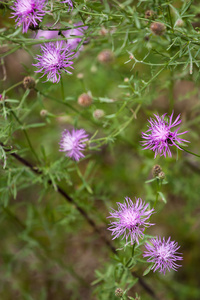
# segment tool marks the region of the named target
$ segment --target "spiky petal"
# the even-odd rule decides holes
[[[145,227],[148,227],[155,224],[148,223],[148,220],[153,213],[154,209],[147,210],[149,204],[143,203],[141,198],[136,199],[136,203],[133,203],[130,198],[126,197],[123,204],[118,202],[118,210],[113,210],[108,218],[113,218],[117,220],[112,222],[111,221],[109,229],[112,233],[113,239],[117,238],[121,236],[126,239],[126,245],[130,236],[131,245],[136,242],[139,244],[139,238],[143,238],[144,234]]]
[[[62,134],[62,138],[60,144],[60,151],[62,151],[66,153],[66,156],[70,157],[77,161],[78,161],[85,156],[84,155],[82,152],[85,148],[86,147],[86,143],[88,140],[88,133],[87,135],[84,129],[77,130],[73,129],[71,133],[67,130],[65,129]]]
[[[62,41],[58,41],[55,43],[52,42],[44,44],[44,46],[41,46],[41,54],[43,55],[37,55],[36,58],[38,61],[37,63],[33,65],[40,69],[34,72],[43,72],[43,73],[42,77],[47,74],[47,80],[58,83],[60,79],[61,74],[63,71],[68,73],[71,74],[71,72],[65,68],[72,68],[73,61],[70,60],[74,58],[72,56],[74,53],[70,51]]]
[[[149,262],[154,263],[154,264],[151,269],[155,271],[158,270],[162,273],[165,274],[167,269],[168,271],[172,270],[170,269],[177,271],[177,269],[181,266],[176,263],[177,260],[181,260],[183,259],[181,255],[182,254],[176,251],[180,248],[180,247],[177,242],[173,241],[171,241],[171,237],[170,236],[166,242],[165,238],[161,239],[161,237],[157,237],[150,240],[151,244],[146,243],[145,246],[147,251],[144,251],[143,257],[150,257],[146,260]]]
[[[14,16],[11,17],[16,17],[16,26],[24,25],[23,26],[23,33],[28,31],[29,26],[32,25],[33,27],[37,27],[40,21],[41,23],[43,18],[43,17],[46,13],[45,8],[47,1],[45,0],[18,0],[14,2],[13,6],[11,6],[11,8],[14,12],[10,13]]]
[[[181,150],[182,150],[179,146],[178,144],[180,144],[184,142],[190,142],[186,140],[179,137],[179,136],[188,132],[189,131],[181,132],[183,133],[178,133],[179,128],[181,127],[178,128],[174,131],[172,131],[172,128],[175,127],[181,123],[180,114],[177,117],[173,123],[172,119],[173,117],[173,113],[169,117],[169,121],[165,121],[166,112],[165,114],[160,117],[161,116],[154,114],[155,118],[154,119],[150,118],[149,123],[150,123],[149,128],[144,134],[142,131],[142,138],[146,140],[147,141],[142,141],[143,146],[144,146],[143,150],[148,149],[153,150],[155,153],[154,159],[159,153],[160,156],[164,155],[166,158],[166,154],[171,157],[172,155],[170,150],[170,146],[175,146]]]

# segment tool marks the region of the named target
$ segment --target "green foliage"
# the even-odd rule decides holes
[[[100,299],[105,300],[116,299],[115,290],[119,287],[124,290],[123,299],[137,299],[148,300],[153,297],[141,283],[141,277],[161,299],[200,299],[199,282],[199,197],[200,189],[199,180],[200,168],[198,158],[186,152],[174,149],[172,158],[158,157],[154,160],[154,152],[141,149],[141,132],[147,130],[147,120],[155,113],[181,114],[182,120],[181,129],[188,130],[186,139],[191,141],[187,149],[199,154],[199,112],[199,69],[200,59],[199,22],[200,6],[198,1],[123,0],[86,1],[86,0],[73,1],[74,9],[68,13],[68,6],[58,1],[48,1],[48,11],[40,25],[40,29],[52,31],[59,27],[61,34],[54,39],[35,39],[36,32],[29,30],[23,35],[21,27],[15,27],[15,20],[10,18],[10,7],[13,1],[2,1],[1,8],[0,51],[1,55],[0,68],[1,85],[0,118],[0,154],[1,158],[0,181],[0,198],[1,262],[0,281],[1,299],[40,300],[55,299]],[[118,251],[109,258],[110,246],[104,240],[112,241],[107,229],[110,207],[116,208],[116,202],[124,202],[124,196],[142,198],[156,208],[151,221],[157,225],[150,227],[140,245],[124,247],[124,240],[116,239],[113,243]],[[83,45],[83,49],[74,61],[73,75],[62,74],[63,85],[44,81],[33,65],[41,43],[66,39],[61,32],[79,22],[88,27],[75,52]],[[176,274],[173,270],[165,276],[151,272],[151,266],[142,255],[145,242],[154,235],[170,236],[181,245],[180,251],[183,255],[183,265]],[[65,129],[84,128],[90,137],[83,159],[77,163],[58,150],[61,132]],[[88,107],[82,107],[77,103],[78,95],[91,92],[93,103]],[[112,50],[114,59],[102,65],[98,58],[99,53],[106,49]],[[153,178],[151,173],[154,165],[160,163],[167,179]],[[157,35],[149,28],[154,21],[165,25],[166,29],[163,35]],[[32,76],[37,84],[33,90],[25,89],[22,83],[25,76]],[[93,116],[96,109],[102,109],[105,115],[98,119]],[[145,18],[146,10],[153,10],[153,18]]]

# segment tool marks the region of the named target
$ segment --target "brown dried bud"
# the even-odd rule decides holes
[[[123,290],[121,288],[117,288],[115,291],[115,296],[121,298],[123,295]]]
[[[153,10],[147,10],[145,13],[145,18],[148,19],[154,19],[156,14]]]
[[[84,78],[84,74],[82,73],[78,73],[77,76],[78,79],[83,79]]]
[[[35,79],[29,76],[25,77],[23,81],[23,86],[24,84],[25,89],[33,89],[35,87],[36,83],[35,84]]]
[[[154,178],[155,177],[159,176],[159,175],[162,171],[162,169],[160,165],[155,165],[152,170],[152,174]]]
[[[40,111],[40,115],[41,117],[45,117],[48,113],[48,111],[44,109]]]
[[[160,36],[164,34],[166,30],[166,26],[162,23],[158,22],[153,22],[150,27],[151,31],[156,35]]]
[[[159,179],[163,180],[164,178],[165,180],[165,174],[162,170],[158,175]]]
[[[92,102],[92,98],[90,94],[86,93],[81,94],[78,98],[78,104],[81,106],[86,107],[90,106]]]
[[[98,54],[98,60],[99,62],[104,64],[109,63],[111,63],[114,59],[114,54],[111,50],[107,49],[102,51]]]
[[[95,119],[99,119],[103,117],[104,117],[105,113],[102,109],[97,109],[93,112],[93,116]]]

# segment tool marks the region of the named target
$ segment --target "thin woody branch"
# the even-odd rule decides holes
[[[56,185],[56,186],[58,193],[62,195],[66,201],[74,205],[79,212],[85,218],[88,223],[101,238],[111,251],[115,254],[117,254],[117,250],[116,249],[107,238],[104,233],[100,230],[92,219],[88,216],[87,212],[83,209],[75,202],[73,198],[68,195],[59,185]],[[8,153],[18,161],[27,167],[33,172],[36,174],[41,175],[44,173],[38,169],[38,168],[34,166],[28,161],[14,152],[10,152],[14,149],[13,148],[6,146],[2,143],[0,141],[0,145],[3,147],[4,151]],[[159,299],[153,290],[135,271],[131,273],[134,277],[138,278],[138,282],[151,297],[156,300],[160,300]],[[51,180],[48,180],[48,183],[51,187],[53,184]]]

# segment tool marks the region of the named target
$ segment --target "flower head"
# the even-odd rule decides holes
[[[71,66],[74,62],[70,60],[74,57],[70,57],[75,53],[69,51],[69,50],[65,45],[63,48],[63,42],[61,41],[57,41],[56,43],[52,43],[52,42],[44,44],[44,46],[41,46],[41,51],[42,55],[37,55],[36,59],[39,61],[35,64],[32,64],[40,69],[34,72],[41,72],[45,73],[40,77],[42,77],[47,74],[47,80],[49,80],[53,82],[53,83],[57,82],[58,83],[60,79],[61,74],[63,70],[68,73],[70,74],[72,73],[65,68],[74,68]]]
[[[174,132],[171,131],[173,127],[177,126],[181,123],[180,116],[179,114],[177,118],[172,123],[173,113],[169,117],[169,121],[164,120],[165,114],[160,117],[160,116],[155,114],[155,119],[152,119],[148,120],[150,124],[149,128],[144,134],[142,131],[142,136],[146,141],[142,142],[145,147],[144,149],[148,149],[153,150],[155,153],[154,159],[159,153],[161,157],[163,154],[166,158],[166,154],[167,154],[171,157],[172,155],[169,146],[175,146],[181,150],[182,150],[177,144],[184,142],[190,142],[179,137],[181,135],[188,132],[189,131],[181,132],[183,133],[178,133],[179,128],[181,127],[177,128]]]
[[[16,0],[11,8],[11,9],[15,11],[11,13],[14,15],[11,17],[16,17],[17,26],[19,26],[23,23],[23,33],[28,31],[29,26],[32,25],[33,27],[37,27],[39,22],[41,22],[46,12],[44,9],[45,6],[47,1],[45,0]]]
[[[113,209],[113,212],[110,212],[110,216],[107,218],[114,218],[117,220],[110,223],[110,227],[108,228],[112,233],[113,239],[117,238],[122,235],[122,240],[125,236],[126,240],[126,245],[130,235],[131,243],[132,245],[136,241],[139,245],[139,237],[144,237],[144,231],[145,227],[148,227],[155,224],[152,224],[147,221],[155,209],[147,210],[149,204],[144,204],[140,198],[136,199],[136,203],[133,203],[130,198],[126,197],[124,203],[118,203],[118,211]]]
[[[66,152],[66,156],[70,157],[78,161],[84,156],[82,152],[84,149],[86,145],[85,142],[88,141],[88,133],[87,135],[84,129],[77,130],[73,129],[71,133],[67,130],[64,130],[62,134],[62,138],[60,144],[60,151]]]
[[[147,251],[144,251],[143,257],[150,257],[146,260],[149,262],[154,263],[154,264],[151,269],[155,271],[159,269],[159,272],[165,274],[167,268],[170,272],[170,268],[176,271],[181,265],[176,264],[177,259],[178,260],[182,260],[183,259],[180,252],[179,254],[177,251],[180,247],[177,242],[173,241],[171,241],[171,237],[170,236],[166,242],[165,238],[161,239],[161,237],[157,237],[150,240],[150,241],[152,245],[148,244],[145,244]]]

